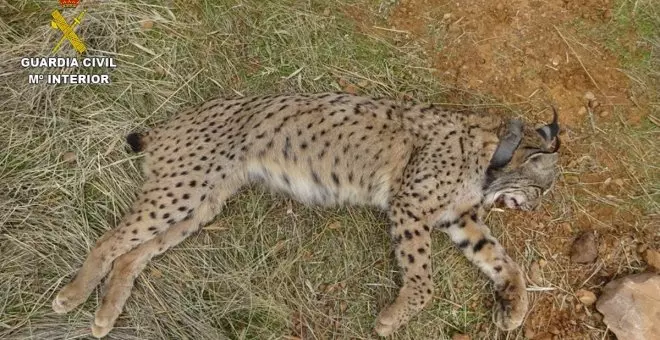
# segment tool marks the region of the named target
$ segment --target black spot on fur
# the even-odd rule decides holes
[[[339,178],[338,177],[336,173],[332,172],[331,175],[332,179],[335,184],[335,185],[339,186],[340,184]]]
[[[316,172],[312,171],[311,176],[312,174],[313,181],[316,183],[314,184],[320,185],[321,183],[320,177],[319,176]]]
[[[481,250],[486,244],[491,243],[489,244],[494,244],[494,242],[489,240],[485,238],[482,238],[474,245],[473,250],[474,253],[481,251]]]

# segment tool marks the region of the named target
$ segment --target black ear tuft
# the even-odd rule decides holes
[[[553,115],[553,121],[549,124],[535,130],[543,137],[545,141],[549,144],[556,138],[559,132],[558,117],[558,113],[555,107],[552,105]]]
[[[132,151],[136,153],[142,151],[143,147],[142,142],[141,143],[142,136],[138,133],[133,132],[127,135],[126,140],[129,145],[130,146]]]

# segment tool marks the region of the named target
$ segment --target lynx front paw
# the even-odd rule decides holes
[[[494,323],[501,329],[505,331],[513,330],[521,325],[528,309],[528,297],[525,288],[524,281],[520,280],[515,280],[514,282],[510,282],[496,292],[496,300],[493,318]]]

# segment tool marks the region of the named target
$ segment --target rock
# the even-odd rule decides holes
[[[598,249],[595,232],[591,231],[586,231],[576,238],[574,242],[571,247],[570,256],[572,262],[584,264],[591,263],[595,261],[598,255]]]
[[[583,305],[588,306],[592,305],[597,300],[596,295],[592,292],[588,290],[583,289],[579,289],[575,294],[578,299]]]
[[[552,65],[556,67],[557,66],[560,64],[561,58],[560,56],[554,56],[551,60]]]
[[[455,334],[452,336],[452,340],[470,340],[470,337],[468,335],[462,334],[458,333],[460,334]]]
[[[564,222],[560,224],[559,227],[563,232],[568,233],[572,233],[572,227],[570,223]]]
[[[584,98],[585,100],[590,101],[594,101],[596,98],[594,94],[591,92],[589,91],[585,93]]]
[[[636,249],[636,251],[641,254],[645,252],[648,248],[648,245],[644,243],[639,243]]]
[[[603,293],[596,304],[597,310],[603,314],[603,321],[616,336],[620,340],[660,339],[660,293],[660,275],[653,273],[642,273],[620,278],[609,283],[603,288]]]
[[[150,273],[152,278],[153,278],[157,279],[162,277],[163,275],[162,271],[159,270],[159,269],[153,268]]]
[[[646,249],[644,253],[644,259],[647,263],[649,265],[650,269],[656,272],[660,272],[660,253],[652,249]]]
[[[539,286],[543,284],[543,280],[541,275],[541,271],[539,263],[535,261],[531,265],[528,274],[531,282]]]
[[[67,151],[69,152],[65,152],[62,156],[62,161],[66,162],[64,163],[72,164],[76,163],[77,159],[77,157],[75,153],[71,151]]]
[[[150,20],[146,20],[141,23],[141,28],[144,30],[148,30],[152,29],[154,25],[154,21]]]
[[[341,223],[339,221],[335,221],[331,223],[330,223],[327,228],[332,230],[336,230],[341,228]]]

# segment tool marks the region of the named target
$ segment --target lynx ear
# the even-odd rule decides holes
[[[494,169],[503,167],[510,162],[516,149],[518,148],[522,138],[522,129],[523,125],[521,120],[513,119],[508,121],[507,129],[504,135],[501,139],[490,161],[489,168]]]
[[[553,120],[551,123],[537,129],[536,130],[543,138],[548,146],[548,147],[554,143],[555,144],[552,152],[556,152],[560,146],[560,141],[558,137],[559,130],[558,119],[558,113],[555,107],[552,105],[553,113]]]

